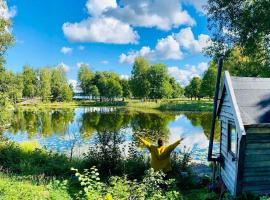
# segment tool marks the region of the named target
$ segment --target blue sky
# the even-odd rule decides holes
[[[140,55],[144,56],[153,63],[160,62],[167,64],[169,72],[181,83],[185,84],[194,76],[201,75],[207,67],[208,58],[203,56],[202,49],[206,47],[211,43],[209,39],[210,34],[207,28],[207,20],[202,9],[202,4],[206,1],[196,0],[119,0],[46,0],[7,0],[7,8],[0,10],[0,14],[12,20],[13,24],[12,32],[16,39],[16,43],[6,54],[7,61],[6,68],[17,72],[21,71],[23,66],[27,64],[35,68],[47,66],[55,66],[62,64],[66,67],[68,79],[76,79],[80,63],[87,63],[94,71],[109,70],[115,71],[124,76],[130,75],[134,58]]]

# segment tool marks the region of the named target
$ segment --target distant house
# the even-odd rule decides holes
[[[220,148],[221,160],[220,175],[228,190],[234,195],[247,191],[259,194],[270,194],[270,78],[259,78],[237,77],[230,76],[229,72],[226,71],[224,75],[218,102],[217,113],[221,123]]]

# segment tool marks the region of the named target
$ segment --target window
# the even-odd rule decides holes
[[[234,125],[230,123],[228,123],[228,152],[230,152],[235,156],[237,152],[237,136],[236,129]]]

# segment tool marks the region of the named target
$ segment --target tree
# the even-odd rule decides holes
[[[123,93],[123,98],[130,98],[131,96],[131,90],[129,80],[123,79],[119,81],[121,82],[120,83],[122,87]]]
[[[55,101],[68,101],[72,100],[73,93],[72,89],[68,83],[64,69],[62,67],[58,67],[52,70],[51,84],[51,88],[52,100]]]
[[[269,67],[270,59],[270,42],[269,38],[270,32],[270,25],[269,21],[270,15],[270,0],[257,0],[253,1],[241,0],[224,1],[218,0],[208,0],[208,7],[209,27],[213,32],[213,38],[212,36],[213,45],[208,49],[207,53],[211,55],[215,59],[226,51],[226,56],[234,56],[233,53],[240,53],[241,57],[246,57],[245,65],[234,67],[238,68],[242,67],[241,72],[245,72],[245,74],[249,76],[253,75],[260,76],[270,76],[270,71]],[[235,52],[236,48],[238,48],[239,52]],[[250,71],[249,71],[250,67],[254,68]]]
[[[177,83],[175,79],[172,77],[170,79],[170,83],[172,87],[172,91],[173,89],[171,97],[173,98],[177,98],[181,97],[184,93],[184,90],[179,83]]]
[[[169,77],[166,65],[162,64],[156,64],[151,66],[148,72],[148,77],[147,75],[150,85],[150,90],[149,97],[154,99],[158,99],[167,98],[171,97],[171,95],[173,91],[172,85],[170,83],[170,77]]]
[[[213,62],[210,65],[210,66],[206,72],[204,74],[202,80],[200,91],[201,96],[206,97],[212,98],[214,97],[215,85],[217,73],[217,69]]]
[[[11,26],[11,22],[8,20],[4,18],[0,18],[0,72],[4,70],[4,66],[3,66],[5,62],[4,54],[5,54],[8,48],[14,44],[14,38],[10,31],[9,30]],[[6,5],[1,4],[0,6],[4,6]],[[2,8],[5,9],[7,8]]]
[[[90,70],[88,66],[84,64],[84,65],[81,66],[79,70],[78,77],[79,82],[81,87],[84,94],[89,96],[94,94],[91,93],[91,89],[93,85],[94,73]]]
[[[115,79],[114,80],[111,76],[107,81],[106,86],[106,97],[112,99],[119,97],[123,96],[122,95],[122,87],[120,83],[120,82]]]
[[[32,98],[36,95],[37,91],[37,81],[35,72],[32,68],[28,66],[24,66],[23,69],[22,78],[23,76],[23,87],[24,85],[23,92],[23,97],[27,97]]]
[[[133,66],[132,73],[130,81],[132,93],[134,96],[135,97],[143,98],[147,98],[150,92],[150,84],[148,80],[147,79],[148,73],[150,66],[149,62],[145,59],[143,57],[139,57],[137,58],[136,58]]]
[[[94,85],[90,87],[90,92],[93,98],[94,97],[98,97],[100,95],[99,92],[99,91],[96,85]]]
[[[51,70],[47,68],[42,68],[44,69],[40,69],[39,74],[39,90],[40,96],[44,102],[45,101],[46,101],[50,99],[51,93]]]
[[[201,78],[197,77],[193,77],[189,84],[186,88],[185,90],[187,97],[190,97],[192,99],[194,97],[196,101],[196,98],[200,98],[200,94],[201,82],[202,81]]]

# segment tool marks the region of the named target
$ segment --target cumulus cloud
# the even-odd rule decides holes
[[[88,0],[86,4],[87,9],[89,14],[94,15],[92,16],[97,16],[101,15],[101,14],[109,9],[114,8],[118,7],[117,6],[117,4],[116,0]]]
[[[207,70],[208,66],[209,65],[205,62],[202,62],[197,65],[187,65],[182,69],[179,68],[175,66],[171,67],[168,67],[169,74],[177,80],[180,84],[184,86],[188,85],[188,84],[193,77],[199,77]]]
[[[119,57],[119,63],[133,63],[136,57],[142,56],[150,60],[181,60],[184,56],[184,51],[189,52],[187,53],[197,54],[202,52],[204,48],[208,47],[211,43],[210,36],[203,34],[198,35],[198,39],[195,39],[194,35],[190,27],[178,31],[180,32],[174,33],[170,35],[165,38],[161,38],[157,43],[154,50],[147,46],[142,47],[139,51],[131,51],[126,54],[122,53]]]
[[[211,40],[209,36],[204,34],[202,34],[198,35],[198,39],[195,39],[194,35],[190,27],[183,29],[178,33],[174,35],[175,39],[179,42],[179,45],[183,47],[189,51],[190,52],[196,54],[196,53],[200,53],[204,50],[203,49],[211,45]]]
[[[138,42],[139,36],[133,27],[154,27],[163,30],[171,30],[172,28],[176,28],[182,25],[187,25],[192,26],[196,24],[195,20],[188,14],[188,12],[182,9],[181,4],[179,0],[139,0],[135,1],[131,0],[122,0],[118,2],[115,0],[87,0],[86,7],[90,17],[81,21],[73,23],[67,22],[63,24],[62,28],[65,35],[69,40],[79,42],[94,42],[118,44],[135,44]]]
[[[1,0],[0,3],[0,17],[5,19],[9,19],[15,16],[17,12],[17,10],[16,6],[13,6],[9,8],[6,1],[5,0]]]
[[[105,43],[120,44],[137,43],[139,37],[136,31],[129,25],[118,20],[113,18],[103,17],[97,18],[89,18],[78,23],[65,23],[62,28],[65,35],[69,40],[79,42],[96,42]]]
[[[172,28],[178,27],[181,25],[187,25],[191,26],[195,25],[195,21],[188,13],[188,12],[182,9],[181,4],[179,0],[136,0],[138,1],[130,0],[121,0],[116,8],[115,3],[113,9],[109,9],[103,13],[106,16],[113,17],[118,19],[126,23],[130,24],[134,26],[147,27],[155,27],[162,30],[169,30]]]
[[[186,4],[192,5],[197,11],[201,13],[206,14],[206,10],[205,10],[204,6],[207,5],[207,0],[184,0],[182,1]]]
[[[73,50],[72,48],[68,47],[62,47],[60,51],[64,54],[71,54]]]
[[[62,62],[58,64],[57,67],[58,68],[64,71],[64,72],[68,72],[70,69],[70,67],[63,62]]]
[[[84,62],[79,62],[75,65],[79,68],[83,66],[88,66],[89,68],[89,64]]]

